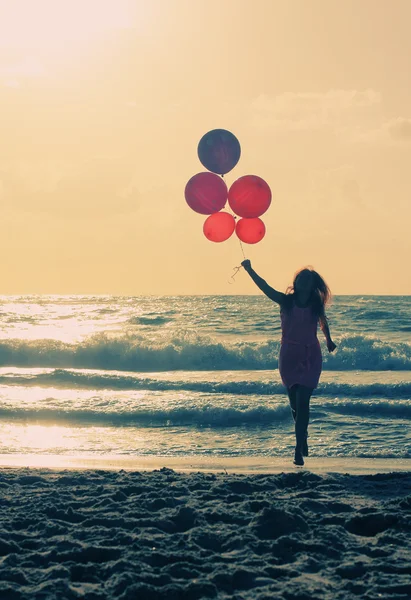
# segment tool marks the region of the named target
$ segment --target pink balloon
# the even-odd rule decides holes
[[[248,218],[254,218],[260,216],[267,211],[270,205],[272,197],[270,188],[266,182],[260,177],[252,175],[248,175],[238,178],[231,186],[228,193],[228,201],[230,206],[234,213],[241,217]]]
[[[193,176],[186,185],[185,192],[185,198],[190,208],[198,213],[208,215],[218,212],[225,206],[227,200],[228,192],[227,187],[223,179],[214,173],[206,172],[202,172]]]
[[[265,225],[263,221],[259,218],[249,218],[251,219],[242,218],[237,222],[236,227],[236,233],[239,239],[243,242],[249,244],[255,244],[262,240],[265,235],[266,231]]]
[[[235,227],[235,222],[234,218],[231,214],[224,212],[219,212],[209,216],[204,223],[203,230],[204,234],[208,240],[215,242],[222,242],[228,239],[233,234]]]

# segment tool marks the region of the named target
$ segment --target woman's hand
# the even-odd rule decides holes
[[[252,268],[251,265],[251,261],[249,259],[245,259],[241,264],[242,267],[247,271],[248,271]]]
[[[336,345],[330,338],[327,342],[327,348],[330,353],[331,353],[336,349]]]

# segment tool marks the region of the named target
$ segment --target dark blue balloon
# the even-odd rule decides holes
[[[215,129],[205,134],[201,139],[198,146],[198,157],[206,169],[216,174],[223,175],[231,171],[238,162],[241,154],[241,148],[238,139],[229,131],[222,129]]]

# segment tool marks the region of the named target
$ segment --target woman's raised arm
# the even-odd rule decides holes
[[[246,259],[241,263],[244,268],[250,276],[260,290],[269,298],[273,301],[277,303],[281,306],[285,303],[286,296],[284,293],[278,291],[273,288],[263,279],[255,272],[251,265],[250,260]]]

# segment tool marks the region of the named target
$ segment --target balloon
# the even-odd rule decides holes
[[[234,213],[241,217],[248,218],[252,218],[259,217],[267,211],[271,203],[272,196],[270,188],[266,182],[260,177],[252,175],[246,175],[236,180],[231,186],[228,193],[228,201],[230,206]]]
[[[222,178],[212,173],[206,172],[202,172],[193,176],[186,185],[185,192],[185,198],[190,208],[199,213],[209,215],[220,211],[226,204],[228,192],[226,184]]]
[[[266,231],[265,225],[263,221],[259,218],[252,218],[248,219],[242,218],[237,222],[236,227],[236,233],[239,239],[243,242],[249,244],[253,244],[257,243],[262,240],[265,235]]]
[[[209,216],[204,223],[203,231],[208,240],[215,242],[222,242],[228,239],[233,234],[235,227],[235,222],[234,218],[231,214],[224,212],[219,212]]]
[[[241,148],[238,139],[230,132],[224,129],[215,129],[205,134],[201,139],[198,146],[198,156],[202,164],[210,171],[218,174],[223,175],[231,171],[238,162],[241,154]]]

